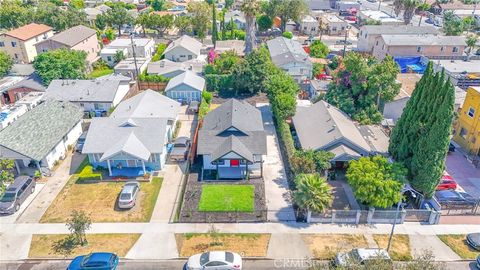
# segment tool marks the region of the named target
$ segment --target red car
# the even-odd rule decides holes
[[[457,188],[457,184],[451,176],[446,172],[445,172],[436,190],[438,191],[441,190],[456,190]]]

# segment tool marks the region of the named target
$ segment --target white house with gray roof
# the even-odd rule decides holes
[[[155,43],[153,39],[145,38],[133,38],[133,45],[132,47],[132,42],[130,38],[117,38],[109,44],[103,48],[100,52],[100,56],[102,60],[106,62],[111,66],[112,66],[116,63],[115,56],[117,52],[122,52],[125,58],[133,58],[133,46],[135,48],[135,54],[137,58],[144,58],[148,60],[154,55],[155,51]]]
[[[104,78],[98,78],[94,80],[53,80],[48,87],[43,98],[44,100],[53,99],[53,100],[68,101],[79,105],[87,113],[95,113],[95,115],[100,116],[106,114],[110,108],[114,107],[119,104],[130,90],[130,79],[121,75],[117,75]]]
[[[312,78],[312,73],[313,65],[309,58],[308,54],[305,51],[299,42],[283,37],[279,37],[267,41],[268,50],[269,50],[272,61],[276,66],[286,71],[290,75],[299,83],[305,80]]]
[[[190,103],[192,101],[200,101],[201,99],[202,93],[205,88],[205,79],[202,77],[189,70],[188,70],[172,78],[168,83],[165,89],[165,94],[172,99],[182,102]]]
[[[203,44],[199,41],[194,38],[187,35],[184,35],[179,38],[171,42],[167,47],[164,52],[164,58],[176,62],[183,62],[197,58],[201,55],[201,51]]]
[[[87,154],[90,162],[93,166],[107,168],[110,176],[118,176],[135,177],[163,169],[166,161],[167,151],[167,145],[172,139],[177,118],[180,107],[179,103],[152,90],[147,90],[120,103],[109,117],[99,118],[93,118],[88,131],[82,153]]]
[[[188,70],[189,70],[197,74],[201,74],[204,66],[207,62],[201,61],[192,60],[184,62],[174,62],[170,60],[166,59],[161,60],[156,62],[152,62],[148,63],[147,70],[148,74],[160,75],[167,78],[172,78],[177,76]]]
[[[44,167],[51,169],[58,160],[64,158],[70,146],[73,146],[82,132],[81,122],[83,113],[81,108],[69,102],[55,101],[45,101],[26,113],[6,128],[0,132],[0,158],[14,160],[16,168],[19,173],[24,168],[32,164],[38,168]]]
[[[264,157],[267,153],[266,140],[266,133],[264,129],[261,112],[256,108],[249,104],[235,99],[230,99],[206,115],[201,128],[198,134],[197,155],[202,155],[203,163],[202,171],[217,171],[216,175],[217,179],[240,179],[247,178],[250,173],[254,171],[260,171],[261,176],[263,173],[263,163]]]
[[[389,139],[380,127],[371,125],[360,126],[355,123],[344,113],[337,108],[324,101],[320,101],[309,106],[297,106],[296,113],[292,120],[295,129],[298,137],[298,142],[303,150],[322,150],[334,153],[336,155],[330,162],[346,162],[364,156],[378,154],[387,155]]]

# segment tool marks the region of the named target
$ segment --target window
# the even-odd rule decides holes
[[[377,47],[379,43],[379,42],[377,39],[376,44]]]
[[[457,47],[453,47],[452,51],[453,53],[457,53],[459,50],[459,48]]]
[[[205,267],[219,266],[223,266],[227,264],[226,263],[218,261],[212,261],[205,265]]]
[[[441,52],[443,52],[445,48],[443,45],[440,49]]]
[[[43,35],[43,39],[47,39],[47,34],[45,32]]]
[[[150,162],[157,162],[157,159],[155,154],[151,154],[150,158]]]
[[[0,47],[4,47],[5,45],[3,41],[1,42],[0,43]]]
[[[188,55],[188,60],[191,60],[192,59],[192,55]]]
[[[107,61],[110,62],[112,61],[112,57],[111,56],[107,56]]]
[[[367,34],[365,34],[365,40],[367,38]]]
[[[18,59],[18,54],[15,53],[14,56],[15,59]]]
[[[472,118],[473,118],[475,113],[475,109],[472,107],[470,107],[468,111],[468,116]]]
[[[39,41],[38,37],[39,36],[35,37],[36,42],[37,42]]]
[[[11,43],[12,47],[16,47],[17,45],[17,43],[13,41]]]
[[[461,138],[462,137],[464,139],[466,139],[466,136],[468,132],[465,128],[462,127],[459,134]]]
[[[218,160],[216,161],[212,161],[211,164],[214,165],[218,165],[216,164],[220,165],[224,165],[225,163],[225,161],[223,160]]]
[[[382,45],[382,50],[386,49],[385,48],[385,44]]]
[[[419,46],[417,48],[417,52],[422,52],[423,50],[423,48]]]

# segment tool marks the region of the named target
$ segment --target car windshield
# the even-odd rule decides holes
[[[209,253],[207,252],[208,253],[203,253],[200,257],[200,265],[202,265],[202,266],[209,262]]]
[[[229,252],[226,252],[225,255],[225,260],[231,263],[233,263],[234,259],[233,253]]]
[[[127,193],[123,193],[120,195],[120,199],[123,200],[130,200],[131,196],[131,194]]]
[[[15,200],[15,193],[10,192],[6,192],[0,199],[0,202],[11,202]]]
[[[351,259],[356,262],[360,262],[361,260],[361,258],[358,252],[359,251],[355,249],[350,252],[348,254]]]

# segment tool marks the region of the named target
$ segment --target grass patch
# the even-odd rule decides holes
[[[413,259],[410,250],[410,243],[408,235],[394,235],[392,239],[392,244],[390,249],[389,254],[394,261],[409,261]],[[379,248],[386,249],[388,245],[388,241],[389,235],[383,234],[377,234],[373,235],[373,237]]]
[[[222,104],[211,103],[213,104],[210,104],[209,109],[209,111],[215,110],[217,108]]]
[[[211,211],[226,212],[230,211],[249,212],[254,212],[254,185],[218,185],[212,184],[210,185],[203,185],[199,206],[199,211]]]
[[[95,69],[87,76],[91,78],[96,78],[111,74],[115,71],[111,68],[103,67],[99,69]]]
[[[82,255],[97,251],[114,252],[120,257],[124,257],[139,238],[141,234],[87,234],[88,245],[83,247],[80,246],[75,248],[71,257]],[[29,252],[29,258],[63,258],[63,255],[55,254],[52,248],[54,242],[66,237],[68,235],[62,234],[55,234],[51,235],[39,234],[33,234]]]
[[[314,259],[325,260],[329,260],[333,259],[338,252],[344,252],[349,251],[354,248],[363,248],[368,247],[367,241],[363,235],[347,234],[306,234],[302,236],[304,241],[310,250],[313,255]]]
[[[468,245],[466,241],[466,235],[438,235],[438,236],[442,242],[443,242],[449,247],[463,259],[476,259],[477,256],[480,255],[480,252],[475,250]]]
[[[83,211],[89,215],[93,222],[146,222],[150,220],[163,180],[161,177],[153,177],[151,182],[141,182],[141,188],[136,206],[129,210],[119,210],[116,206],[118,196],[125,182],[110,182],[78,183],[78,175],[73,175],[62,190],[57,196],[40,220],[41,223],[62,223],[66,221],[73,210]]]
[[[226,234],[222,233],[218,234],[219,245],[211,245],[214,241],[209,234],[194,234],[191,233],[187,234],[176,234],[175,236],[180,257],[188,257],[195,254],[207,251],[224,250],[234,251],[242,256],[253,257],[266,257],[268,245],[270,238],[270,234]]]

